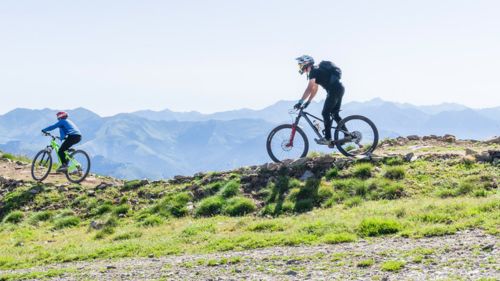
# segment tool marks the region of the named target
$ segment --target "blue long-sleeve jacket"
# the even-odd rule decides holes
[[[60,138],[63,139],[68,135],[81,135],[81,133],[77,126],[71,121],[67,119],[61,119],[56,123],[42,130],[43,131],[51,131],[57,128],[59,128],[60,134]]]

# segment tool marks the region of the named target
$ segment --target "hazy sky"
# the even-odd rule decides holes
[[[444,102],[457,102],[473,107],[500,106],[500,0],[415,0],[275,1],[270,0],[234,1],[123,1],[44,1],[0,0],[0,115],[16,107],[41,108],[72,108],[82,106],[104,115],[143,109],[195,110],[210,112],[246,107],[261,108],[282,99],[297,100],[306,85],[306,78],[298,74],[294,58],[307,53],[318,59],[330,59],[342,68],[346,88],[345,101],[363,101],[378,97],[388,100],[418,104],[434,104]],[[323,91],[318,98],[326,96]]]

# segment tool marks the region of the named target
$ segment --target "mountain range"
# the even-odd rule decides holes
[[[68,110],[70,117],[79,127],[84,135],[79,147],[89,152],[92,156],[93,172],[121,178],[148,178],[153,179],[168,178],[178,174],[192,174],[199,171],[210,171],[225,170],[241,166],[259,164],[270,160],[265,149],[265,141],[270,130],[278,124],[291,122],[292,117],[287,115],[295,102],[289,101],[280,101],[261,110],[244,109],[206,114],[195,112],[176,112],[169,110],[156,111],[146,110],[103,117],[83,108]],[[359,114],[367,116],[377,124],[381,138],[415,134],[420,135],[435,134],[442,135],[446,133],[453,134],[460,138],[473,139],[485,139],[500,134],[500,106],[484,109],[473,109],[457,104],[449,103],[432,106],[418,106],[374,99],[366,102],[352,102],[344,104],[341,116]],[[50,124],[54,123],[56,110],[46,109],[36,110],[18,108],[0,116],[0,150],[31,156],[48,144],[48,139],[39,134],[40,130]],[[307,110],[314,114],[321,115],[322,102],[313,102]],[[324,148],[312,145],[311,150],[324,150]]]

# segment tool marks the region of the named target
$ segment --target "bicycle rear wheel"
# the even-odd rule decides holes
[[[44,150],[39,151],[34,158],[32,163],[31,170],[31,174],[33,179],[39,182],[40,182],[46,179],[50,172],[52,167],[52,159],[51,154],[48,150],[44,149]]]
[[[307,154],[309,147],[308,139],[302,129],[298,127],[293,128],[293,125],[288,124],[284,124],[277,127],[271,131],[267,139],[266,145],[268,154],[274,162],[281,162],[286,159],[295,159],[305,157]]]
[[[345,118],[339,123],[334,133],[334,137],[338,150],[344,155],[353,157],[359,155],[370,155],[376,148],[378,144],[378,131],[374,123],[366,117],[359,115],[353,115]],[[347,133],[341,128],[347,129]]]
[[[66,176],[69,181],[73,183],[80,183],[86,178],[90,171],[91,164],[90,159],[88,155],[85,151],[81,150],[77,150],[70,153],[70,159],[68,164],[68,168],[66,172]]]

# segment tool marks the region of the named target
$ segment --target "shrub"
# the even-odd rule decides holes
[[[46,221],[52,218],[53,216],[53,212],[51,211],[39,211],[41,212],[34,213],[30,219],[31,224],[35,224],[41,221]]]
[[[338,177],[339,173],[339,171],[337,167],[333,167],[331,168],[326,172],[325,177],[327,180],[331,180],[337,177]]]
[[[163,221],[162,217],[158,216],[159,215],[149,215],[143,219],[141,224],[144,226],[149,227],[160,225]]]
[[[184,216],[188,214],[187,203],[192,199],[191,195],[187,192],[181,192],[174,195],[170,195],[163,199],[157,204],[152,208],[151,212],[158,213],[163,216],[167,217],[172,216],[176,217],[180,217]]]
[[[216,193],[223,187],[223,183],[219,181],[218,182],[214,182],[210,184],[209,184],[203,188],[208,194],[212,195]]]
[[[365,218],[360,224],[358,231],[362,236],[368,236],[372,237],[381,235],[397,233],[401,229],[401,225],[396,221],[392,219],[376,218]]]
[[[14,160],[15,158],[15,156],[9,153],[6,153],[2,154],[1,158],[5,159]]]
[[[287,196],[287,200],[288,200],[292,202],[293,202],[297,201],[297,197],[300,192],[300,188],[292,188],[288,194]]]
[[[333,187],[329,186],[325,186],[323,185],[319,187],[318,192],[317,199],[318,197],[318,203],[320,203],[320,204],[325,202],[333,196],[334,192]]]
[[[74,216],[65,216],[54,221],[54,229],[60,229],[77,226],[80,224],[80,220],[78,217]]]
[[[373,165],[369,163],[363,163],[359,164],[356,164],[353,169],[353,175],[359,178],[365,179],[371,177],[372,173]]]
[[[349,233],[330,233],[332,234],[328,234],[323,237],[323,242],[329,244],[336,244],[341,243],[354,242],[356,239],[356,235]]]
[[[98,207],[97,208],[94,212],[95,215],[101,215],[112,211],[112,205],[108,203],[104,203],[104,204]]]
[[[306,181],[306,184],[302,187],[300,189],[297,195],[297,201],[302,200],[311,199],[312,201],[313,202],[317,200],[318,196],[318,191],[320,183],[320,180],[311,178]]]
[[[197,207],[195,212],[197,216],[213,216],[221,213],[225,202],[223,198],[219,196],[211,196],[200,201],[198,206]]]
[[[398,165],[402,165],[404,162],[404,160],[400,157],[392,157],[385,160],[385,162],[386,165],[394,166]]]
[[[350,198],[343,202],[345,206],[350,208],[361,205],[361,204],[363,201],[363,200],[360,196],[357,196]]]
[[[474,189],[474,184],[470,181],[461,181],[455,193],[457,195],[465,195],[471,193]]]
[[[386,185],[381,186],[377,192],[376,197],[379,199],[388,199],[390,200],[399,198],[403,197],[405,193],[404,191],[404,187],[402,184],[398,183],[389,183]]]
[[[270,221],[266,221],[258,222],[248,227],[248,230],[255,232],[271,232],[284,231],[285,229],[285,225],[277,221],[269,220]]]
[[[23,220],[24,216],[24,214],[20,211],[12,211],[5,217],[4,222],[7,223],[17,224],[19,223]]]
[[[113,210],[113,214],[118,215],[116,216],[121,215],[125,215],[127,214],[129,210],[129,206],[124,204],[125,205],[120,205],[115,207]]]
[[[119,234],[114,237],[113,238],[114,241],[128,240],[129,239],[138,238],[142,236],[142,233],[137,231],[133,232],[130,232]]]
[[[396,166],[392,167],[387,167],[385,170],[384,177],[388,178],[389,179],[399,180],[404,178],[405,176],[405,171],[404,167],[400,166]]]
[[[257,209],[255,204],[251,199],[243,197],[233,197],[227,201],[227,203],[224,209],[224,213],[231,216],[239,216],[248,214],[253,212]]]
[[[295,204],[294,209],[295,212],[300,213],[306,212],[312,210],[314,206],[314,200],[312,199],[300,199],[302,200],[297,200]]]
[[[230,182],[226,183],[220,192],[220,195],[224,198],[229,198],[235,196],[240,193],[239,192],[240,188],[240,184],[238,182],[234,181],[228,181]]]
[[[357,267],[363,267],[361,268],[368,267],[369,267],[373,265],[374,263],[374,259],[366,259],[368,260],[363,260],[359,262],[358,261]]]
[[[397,271],[401,270],[404,267],[405,263],[401,261],[387,261],[382,264],[381,269],[384,271]]]
[[[130,181],[126,181],[123,186],[122,189],[122,190],[126,191],[136,189],[147,184],[147,181],[141,180],[132,180]]]

